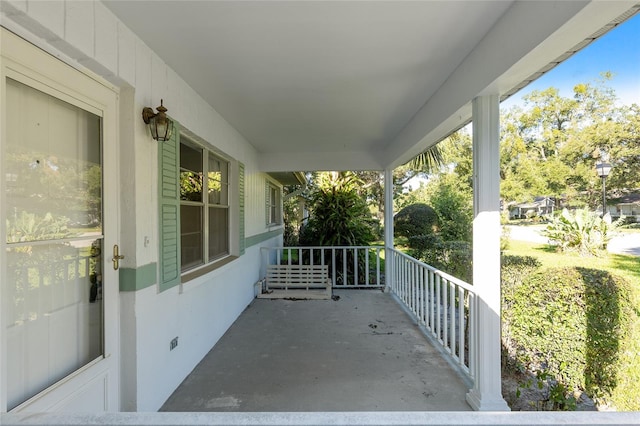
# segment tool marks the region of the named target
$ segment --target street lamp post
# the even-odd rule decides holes
[[[602,212],[603,218],[606,213],[606,184],[605,182],[608,175],[609,175],[612,168],[611,164],[605,161],[601,161],[596,163],[596,169],[598,176],[600,176],[602,180],[602,199],[603,203]]]

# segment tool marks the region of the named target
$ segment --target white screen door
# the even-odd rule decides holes
[[[118,281],[110,262],[111,244],[117,223],[110,218],[118,216],[113,190],[104,184],[114,173],[114,164],[110,164],[115,146],[110,128],[114,128],[115,109],[116,94],[111,91],[111,103],[103,104],[104,86],[29,45],[28,54],[9,59],[5,50],[7,34],[3,32],[3,94],[2,151],[4,252],[1,294],[3,317],[3,398],[6,410],[45,410],[100,411],[118,408],[116,390],[109,388],[117,385],[117,350],[114,339],[117,323],[116,310]],[[11,36],[17,45],[25,43]]]

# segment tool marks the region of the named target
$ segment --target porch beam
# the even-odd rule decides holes
[[[499,94],[476,97],[472,102],[473,134],[474,218],[473,223],[473,285],[477,290],[476,328],[474,349],[476,362],[474,387],[467,395],[467,402],[477,411],[510,411],[501,394],[500,308],[500,224],[499,193],[500,187],[499,164]]]
[[[393,280],[395,279],[393,265],[393,255],[392,251],[394,247],[394,227],[393,218],[394,214],[393,197],[393,168],[388,168],[384,170],[384,233],[385,255],[385,292],[390,292],[393,287]]]

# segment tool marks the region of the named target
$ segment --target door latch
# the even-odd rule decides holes
[[[113,257],[112,259],[114,271],[119,269],[119,261],[123,259],[124,259],[125,256],[119,254],[119,247],[116,243],[113,248]]]

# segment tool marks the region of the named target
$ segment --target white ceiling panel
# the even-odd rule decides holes
[[[422,137],[444,121],[440,113],[450,119],[458,109],[491,84],[503,91],[510,89],[558,56],[551,50],[548,57],[534,51],[546,42],[563,52],[585,37],[581,34],[591,34],[612,18],[602,16],[603,3],[610,4],[611,17],[632,6],[631,2],[562,1],[558,2],[459,1],[125,1],[104,1],[107,6],[259,151],[274,159],[274,164],[264,169],[278,170],[287,155],[323,158],[329,163],[333,157],[343,165],[348,157],[369,158],[369,167],[384,167],[403,158],[403,153],[414,152],[433,142]],[[573,19],[582,26],[561,38],[563,25],[571,25]],[[430,117],[438,117],[437,122],[424,128]],[[318,168],[331,168],[329,164],[316,164]],[[490,57],[491,63],[482,63],[483,57]],[[597,7],[589,7],[590,3],[602,3]],[[515,72],[506,79],[512,66]],[[449,98],[459,103],[449,105]],[[506,53],[501,64],[501,51]],[[535,60],[526,60],[531,53]]]

